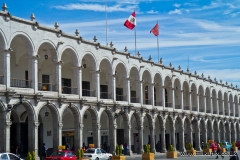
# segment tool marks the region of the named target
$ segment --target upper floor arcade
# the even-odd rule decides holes
[[[239,90],[237,87],[219,82],[215,79],[207,78],[188,71],[184,72],[181,68],[175,69],[172,65],[168,66],[158,63],[153,62],[151,58],[146,60],[140,56],[132,56],[125,48],[125,52],[118,51],[112,46],[103,46],[98,43],[95,36],[93,42],[82,39],[77,33],[73,36],[64,33],[57,27],[53,29],[41,26],[34,21],[21,20],[15,17],[10,17],[4,12],[0,12],[2,26],[0,26],[0,85],[4,86],[8,89],[15,89],[28,88],[27,94],[31,92],[35,94],[40,92],[49,95],[60,96],[60,95],[94,99],[97,101],[104,100],[137,106],[144,106],[151,108],[192,112],[198,112],[217,115],[239,117],[239,108],[240,98],[238,94]],[[8,27],[12,27],[10,33]]]

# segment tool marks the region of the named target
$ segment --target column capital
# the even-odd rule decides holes
[[[34,122],[34,125],[37,129],[39,127],[40,123],[38,122]]]
[[[59,128],[62,129],[63,125],[63,123],[61,122],[59,122]]]
[[[138,126],[138,130],[142,130],[143,132],[144,127],[142,126]]]
[[[150,130],[155,130],[155,126],[153,124],[151,127],[150,125]]]
[[[113,124],[113,129],[117,129],[117,124]]]
[[[98,124],[96,125],[98,130],[102,129],[101,128],[101,124]]]
[[[84,127],[84,124],[83,123],[79,123],[80,130],[81,129],[85,128]]]
[[[12,121],[6,121],[6,126],[9,127],[12,125]]]

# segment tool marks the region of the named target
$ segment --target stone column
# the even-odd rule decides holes
[[[9,152],[10,154],[10,128],[12,124],[12,122],[10,121],[6,121],[5,125],[6,129],[5,127],[5,134],[6,132],[5,138],[6,138],[4,143],[3,146],[5,147],[1,148],[2,152]],[[1,144],[0,144],[1,146],[3,145]]]
[[[160,129],[161,131],[161,153],[165,153],[166,152],[166,148],[165,135],[165,125],[164,123],[164,127]]]
[[[35,93],[39,92],[38,91],[38,56],[33,56],[29,58],[28,61],[29,65],[28,63],[28,80],[29,80],[28,82],[29,88],[33,88]]]
[[[124,131],[124,144],[123,144],[124,146],[125,142],[127,142],[129,146],[129,151],[131,156],[132,155],[131,144],[131,126],[132,125],[128,124],[126,126],[125,124]]]
[[[207,106],[206,103],[206,96],[203,96],[203,100],[204,110],[205,114],[207,112],[206,107]]]
[[[188,133],[187,137],[188,135],[188,140],[189,142],[187,143],[192,143],[193,145],[193,135],[192,137],[193,130],[191,125],[192,125],[190,121],[190,125]]]
[[[186,151],[184,141],[184,126],[182,126],[182,127],[179,134],[179,151],[184,152]]]
[[[219,114],[219,107],[217,106],[219,106],[218,102],[218,98],[215,99],[216,105],[215,103],[216,114],[220,115]]]
[[[199,112],[200,111],[199,108],[199,98],[198,94],[194,95],[196,96],[196,105],[195,103],[196,107],[196,111]]]
[[[61,79],[62,77],[61,73],[62,61],[58,62],[56,64],[56,79],[55,83],[56,87],[56,90],[59,94],[60,96],[62,93],[62,83]]]
[[[189,92],[189,110],[192,111],[192,92]]]
[[[183,100],[183,91],[184,90],[180,91],[179,92],[180,98],[179,96],[180,102],[180,107],[183,111],[184,107]]]
[[[61,122],[56,122],[58,123],[53,123],[53,150],[58,150],[58,146],[61,146],[62,144],[62,131],[63,123]]]
[[[99,76],[100,72],[98,71],[92,71],[91,74],[92,72],[92,76],[91,87],[90,85],[91,90],[95,91],[95,95],[97,98],[97,100],[100,100],[100,78],[99,80],[100,74]]]
[[[150,95],[148,99],[152,101],[151,102],[150,104],[154,106],[155,104],[155,102],[154,97],[155,99],[154,94],[154,84],[150,84],[149,87],[150,85]]]
[[[11,83],[11,76],[10,61],[10,51],[6,50],[4,53],[4,83],[6,86],[6,88],[9,88],[11,84],[10,81]]]
[[[144,153],[143,148],[143,126],[141,125],[142,126],[138,126],[138,131],[139,143],[139,147],[138,154],[140,154]]]
[[[209,142],[208,141],[208,135],[207,137],[208,133],[207,127],[206,124],[203,132],[202,131],[203,137],[203,139],[204,143]],[[205,145],[206,144],[204,144],[204,145]]]
[[[113,76],[110,76],[111,80],[110,83],[111,81],[111,91],[109,91],[109,95],[110,93],[112,97],[110,97],[114,100],[112,101],[116,101],[116,85],[115,78],[116,80],[115,75],[111,75]]]
[[[211,127],[209,137],[211,140],[214,140],[214,135],[213,122],[211,122]]]
[[[125,97],[126,95],[126,100],[128,103],[129,105],[131,102],[131,88],[130,84],[131,80],[130,82],[131,79],[130,78],[126,78],[126,90],[125,88],[126,92],[124,95]]]
[[[75,75],[74,76],[74,81],[73,79],[74,83],[74,87],[78,88],[77,89],[77,91],[75,92],[78,92],[73,94],[78,94],[80,99],[81,97],[82,99],[82,67],[75,67],[74,70]]]
[[[174,90],[172,87],[169,91],[170,91],[171,101],[173,110],[174,108],[175,110],[175,103]]]
[[[154,122],[151,127],[150,125],[150,145],[151,151],[152,153],[156,153],[155,146],[156,142],[155,144],[155,136],[154,138],[155,134],[155,127]]]
[[[142,106],[143,104],[143,92],[142,83],[144,82],[141,81],[140,80],[138,85],[139,87],[139,93],[137,92],[139,100],[139,102]]]
[[[160,88],[161,96],[161,97],[163,109],[165,109],[165,88],[163,87]]]
[[[173,146],[176,151],[176,147],[175,136],[175,127],[174,125],[172,129],[171,127],[171,143]]]
[[[217,142],[221,142],[220,135],[220,129],[218,128],[219,129],[215,132],[217,132],[217,137],[216,138]]]
[[[100,144],[100,140],[101,136],[100,131],[101,125],[98,123],[95,124],[94,123],[92,128],[93,130],[92,134],[93,132],[93,140],[95,148],[100,148],[101,147]]]
[[[196,139],[195,149],[199,151],[201,151],[201,146],[200,133],[200,120],[197,121],[196,131],[195,135]]]
[[[116,140],[117,142],[116,137],[117,124],[115,123],[114,123],[110,124],[110,125],[112,129],[109,130],[110,136],[109,134],[110,138],[110,154],[111,152],[114,156],[115,154],[115,148],[117,143]]]
[[[74,127],[75,128],[74,135],[74,139],[75,151],[76,153],[78,149],[82,148],[82,143],[83,143],[82,139],[83,133],[84,124],[82,123],[78,123],[80,122],[76,121]]]
[[[32,121],[30,118],[32,117],[27,117],[29,118],[28,121],[28,151],[32,151],[30,152],[34,151],[36,154],[36,158],[39,159],[40,159],[38,153],[38,130],[39,122],[37,121]]]

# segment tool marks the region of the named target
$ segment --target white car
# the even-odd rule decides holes
[[[112,158],[112,154],[108,153],[102,149],[100,148],[89,148],[85,150],[84,153],[84,159],[95,160],[111,160]]]
[[[0,153],[0,160],[24,160],[22,159],[16,155],[11,153]]]

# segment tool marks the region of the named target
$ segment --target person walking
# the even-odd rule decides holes
[[[239,156],[238,155],[235,151],[233,147],[231,147],[230,152],[230,159],[228,160],[239,160]]]
[[[126,142],[124,146],[124,155],[129,155],[129,146],[127,142]]]
[[[223,159],[224,157],[221,152],[221,148],[220,143],[217,142],[217,154],[216,159],[218,159],[218,157],[220,154]]]
[[[47,149],[45,143],[43,143],[42,150],[42,160],[44,160],[46,158],[47,154],[46,151],[47,153]]]

